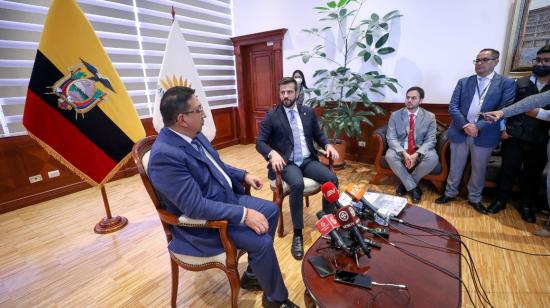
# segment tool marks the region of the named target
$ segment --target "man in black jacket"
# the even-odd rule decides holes
[[[502,166],[497,197],[488,209],[488,213],[497,213],[505,208],[514,183],[518,180],[521,191],[520,209],[522,219],[530,223],[535,223],[535,202],[540,184],[541,175],[547,161],[545,145],[548,139],[549,122],[537,119],[538,109],[506,119],[506,129],[502,131],[501,137],[502,141]],[[533,59],[533,74],[529,77],[524,77],[517,80],[515,102],[529,96],[550,90],[550,45],[546,45],[537,51],[536,59]]]
[[[303,239],[302,235],[303,223],[303,206],[304,176],[312,179],[320,183],[331,182],[338,186],[338,179],[328,168],[319,162],[313,143],[314,141],[327,152],[327,156],[338,159],[338,153],[321,130],[314,111],[309,107],[295,104],[297,84],[293,78],[285,77],[279,82],[279,92],[281,104],[268,112],[263,120],[257,137],[256,146],[257,151],[268,161],[268,176],[272,181],[275,177],[275,171],[281,172],[283,180],[290,186],[289,202],[294,231],[291,252],[295,259],[301,260],[303,256]],[[328,212],[334,212],[333,206],[323,199],[323,211]]]

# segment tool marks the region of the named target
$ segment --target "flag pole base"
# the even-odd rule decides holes
[[[95,225],[94,232],[98,234],[105,234],[114,232],[119,230],[125,227],[128,223],[128,219],[122,216],[117,216],[110,219],[106,217],[102,219]]]

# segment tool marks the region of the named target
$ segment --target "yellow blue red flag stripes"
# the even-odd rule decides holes
[[[92,185],[104,184],[129,158],[133,144],[145,136],[145,132],[125,87],[88,20],[74,0],[54,0],[49,10],[37,53],[28,89],[23,119],[23,123],[31,137],[38,141],[49,153]]]

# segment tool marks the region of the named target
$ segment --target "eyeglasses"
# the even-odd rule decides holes
[[[541,63],[545,65],[550,65],[550,59],[549,57],[545,58],[542,58],[538,57],[534,59],[532,59],[532,64],[535,65]]]
[[[186,112],[181,113],[184,114],[198,113],[200,114],[204,113],[204,109],[203,109],[202,105],[200,106],[196,109]]]
[[[481,59],[477,59],[473,60],[473,64],[486,63],[489,61],[494,60],[496,60],[496,58],[483,58]]]

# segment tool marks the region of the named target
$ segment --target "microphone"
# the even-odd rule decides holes
[[[348,215],[351,224],[349,226],[350,233],[355,237],[355,241],[360,244],[359,245],[367,257],[371,258],[370,253],[370,249],[365,242],[358,228],[355,223],[351,223],[353,221],[360,220],[357,218],[353,209],[349,210],[350,207],[347,207],[345,214],[341,211],[337,211],[337,219],[340,221],[344,215]],[[351,198],[343,193],[341,200],[338,190],[335,185],[331,182],[325,182],[321,187],[322,192],[325,199],[329,202],[335,204],[336,208],[339,209],[343,208],[342,203],[347,201],[348,198],[351,202]],[[352,219],[351,216],[353,214],[354,218]],[[350,203],[343,203],[347,205]]]
[[[371,211],[378,216],[383,219],[387,221],[391,220],[396,222],[403,223],[404,221],[391,215],[387,210],[377,208],[373,205],[365,198],[365,194],[366,194],[365,190],[358,185],[351,183],[345,187],[345,193],[350,196],[353,201],[359,201]]]
[[[317,213],[317,217],[320,219],[316,222],[316,226],[319,232],[324,236],[329,235],[337,249],[342,249],[349,254],[351,250],[344,242],[343,240],[336,230],[340,225],[336,219],[333,214],[322,215],[325,214],[321,211]]]
[[[343,206],[337,210],[336,217],[342,229],[347,230],[354,236],[356,241],[364,252],[366,256],[370,258],[370,249],[367,245],[357,226],[360,224],[360,220],[355,213],[355,210],[350,206]]]

